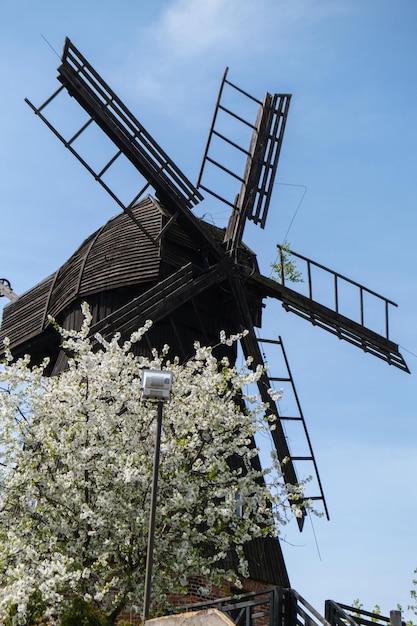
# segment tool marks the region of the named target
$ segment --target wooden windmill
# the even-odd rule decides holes
[[[276,426],[271,432],[279,460],[289,459],[283,466],[286,483],[297,484],[297,464],[308,462],[316,476],[317,493],[308,496],[322,502],[326,515],[327,509],[310,441],[281,339],[265,340],[258,338],[254,328],[260,328],[263,300],[268,297],[278,299],[285,308],[405,371],[408,367],[388,334],[388,307],[394,303],[330,270],[298,255],[301,262],[306,264],[306,295],[288,286],[283,275],[280,283],[260,274],[255,254],[242,241],[247,220],[265,228],[290,102],[290,94],[268,94],[260,101],[229,82],[226,69],[222,81],[196,187],[189,181],[71,42],[67,38],[58,72],[59,89],[39,107],[26,102],[121,207],[122,212],[89,237],[60,269],[4,308],[0,339],[8,335],[15,356],[29,352],[36,362],[48,354],[51,358],[50,372],[55,373],[65,366],[65,355],[61,353],[57,335],[48,324],[48,315],[55,317],[64,327],[73,328],[80,323],[80,303],[87,299],[93,312],[93,332],[110,338],[116,331],[127,336],[149,318],[155,322],[147,337],[150,345],[159,347],[168,342],[174,353],[185,358],[190,354],[196,338],[205,344],[217,344],[220,330],[230,333],[249,331],[241,341],[243,355],[253,357],[253,365],[264,364],[262,341],[276,346],[282,355],[285,371],[276,376],[266,372],[259,382],[259,393],[268,404]],[[87,117],[71,137],[65,137],[44,112],[62,95],[68,94],[78,102]],[[93,167],[77,148],[92,127],[100,129],[116,149],[100,167]],[[139,190],[132,200],[124,201],[109,182],[112,170],[120,160],[127,161],[137,172]],[[203,193],[227,205],[231,213],[226,230],[195,217],[193,208],[204,201]],[[276,559],[268,565],[267,549],[258,560],[259,568],[251,577],[288,587],[288,579],[280,551],[276,546]],[[325,306],[313,299],[312,276],[317,269],[327,272],[333,279],[335,298],[333,307]],[[375,297],[384,308],[386,334],[382,336],[365,325],[364,298]],[[267,391],[276,383],[289,385],[295,397],[296,413],[283,417]],[[346,281],[358,292],[360,316],[356,322],[340,310],[340,288]],[[225,105],[228,90],[255,104],[258,110],[255,120],[249,122]],[[301,425],[307,452],[298,455],[288,447],[284,421],[295,421]],[[223,130],[221,117],[250,130],[249,147],[242,147],[236,139]],[[244,156],[243,172],[238,172],[215,155],[224,155],[223,146]],[[215,171],[230,178],[235,186],[234,197],[226,197],[216,185]]]

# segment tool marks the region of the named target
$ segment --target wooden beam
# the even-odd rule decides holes
[[[2,296],[6,296],[9,300],[13,301],[17,299],[18,295],[14,293],[10,287],[6,284],[1,282],[1,279],[0,282],[0,295]]]

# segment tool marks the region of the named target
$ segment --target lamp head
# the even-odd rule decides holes
[[[143,398],[147,399],[162,400],[169,400],[171,393],[173,372],[157,370],[143,370],[142,375],[142,384],[141,389]]]

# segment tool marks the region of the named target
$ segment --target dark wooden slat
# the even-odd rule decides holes
[[[114,312],[92,327],[91,335],[99,333],[108,339],[116,330],[123,334],[135,331],[147,318],[155,322],[165,318],[181,304],[191,299],[212,285],[225,280],[225,273],[221,263],[194,276],[195,269],[190,263],[166,279]]]
[[[58,69],[60,81],[91,117],[131,162],[145,177],[157,191],[161,190],[176,203],[189,208],[203,197],[161,148],[71,42],[67,39],[65,45],[62,64]]]
[[[409,372],[408,367],[399,351],[399,346],[385,337],[317,302],[277,282],[255,273],[250,279],[261,287],[264,295],[280,300],[285,310],[295,313],[305,319],[344,340],[404,371]]]

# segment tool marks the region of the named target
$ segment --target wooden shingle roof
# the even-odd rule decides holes
[[[2,324],[0,330],[0,345],[5,337],[9,338],[12,347],[42,332],[48,323],[48,315],[56,317],[75,299],[85,297],[92,293],[103,292],[140,283],[158,280],[160,265],[160,244],[155,245],[126,214],[122,213],[111,219],[103,226],[87,238],[67,261],[53,274],[9,304],[4,308]],[[162,207],[149,195],[133,209],[134,215],[154,238],[159,234],[164,217]]]

